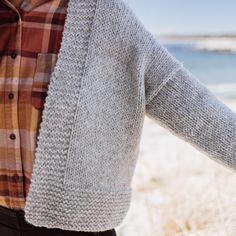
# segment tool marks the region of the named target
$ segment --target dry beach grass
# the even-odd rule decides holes
[[[120,226],[116,228],[118,236],[236,236],[236,173],[210,159],[187,143],[175,136],[152,120],[146,117],[145,120],[140,150],[140,156],[138,160],[133,181],[133,192],[131,205],[128,213],[124,221]],[[230,108],[236,112],[236,100],[223,100]]]

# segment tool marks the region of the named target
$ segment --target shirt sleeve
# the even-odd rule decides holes
[[[162,48],[165,52],[164,61],[160,58],[158,62],[153,61],[149,67],[146,74],[146,115],[157,122],[163,127],[169,130],[171,133],[187,142],[207,156],[232,170],[236,171],[236,114],[220,100],[187,69],[179,64],[181,66],[176,66],[178,63],[177,59],[173,58],[166,50]],[[167,64],[173,64],[174,61],[175,68],[169,69],[169,73],[164,73],[155,74],[159,67],[165,69]],[[162,78],[160,81],[160,75]]]

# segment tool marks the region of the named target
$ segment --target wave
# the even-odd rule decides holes
[[[232,98],[236,98],[236,83],[220,83],[218,84],[210,84],[206,85],[207,88],[217,95],[222,97],[225,98],[231,97]]]
[[[159,40],[162,43],[168,45],[173,45],[173,44],[177,45],[181,45],[190,46],[191,49],[194,50],[198,51],[202,50],[207,51],[226,52],[236,53],[236,38],[219,37],[203,38],[188,38],[184,39],[184,38],[181,39],[163,38]]]
[[[192,48],[196,50],[203,50],[212,51],[227,52],[231,52],[236,53],[236,41],[232,39],[226,38],[215,38],[211,39],[205,39],[197,41],[194,43]]]

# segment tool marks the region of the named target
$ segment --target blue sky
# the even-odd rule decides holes
[[[157,34],[174,33],[186,34],[211,33],[236,33],[236,0],[124,0],[132,9],[148,29],[152,32]]]

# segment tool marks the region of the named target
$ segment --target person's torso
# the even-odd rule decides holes
[[[97,231],[113,228],[122,221],[129,207],[132,192],[131,183],[139,152],[139,147],[145,112],[144,69],[148,63],[145,56],[146,52],[142,46],[151,42],[145,38],[146,32],[136,19],[133,14],[124,4],[122,0],[69,0],[60,49],[56,59],[51,55],[40,54],[36,64],[35,54],[30,54],[34,59],[30,66],[35,65],[35,73],[34,82],[31,90],[27,87],[26,91],[31,92],[27,99],[33,106],[29,112],[36,111],[38,106],[42,108],[37,138],[34,153],[35,157],[29,189],[24,208],[27,221],[38,226],[59,227],[70,230],[91,231]],[[48,60],[54,62],[54,69],[47,75],[44,63]],[[51,82],[42,87],[44,78]],[[48,45],[55,46],[56,40],[50,41]],[[55,28],[50,24],[45,24],[45,28]],[[46,31],[43,35],[50,38],[50,34]],[[50,61],[48,71],[52,65]],[[49,21],[50,23],[58,20]]]

